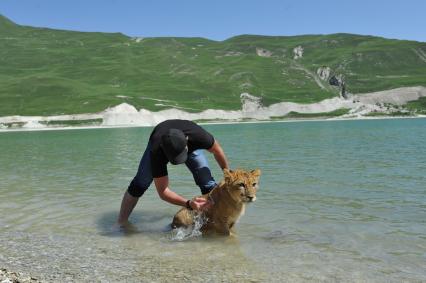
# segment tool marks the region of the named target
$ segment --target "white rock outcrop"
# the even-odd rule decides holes
[[[394,89],[363,94],[358,94],[353,96],[353,99],[358,101],[364,104],[370,104],[387,103],[395,105],[403,105],[410,101],[417,100],[422,97],[426,97],[426,87],[403,87]]]
[[[270,57],[272,56],[272,52],[262,48],[256,48],[256,54],[261,57]]]
[[[114,107],[109,108],[104,111],[102,115],[103,122],[102,125],[128,125],[143,124],[143,121],[138,111],[135,107],[131,105],[126,103],[122,103]]]
[[[242,107],[242,117],[247,118],[267,119],[262,112],[263,106],[261,102],[261,98],[251,95],[248,93],[242,93],[240,96]]]
[[[31,129],[36,129],[45,128],[46,126],[40,123],[38,122],[40,121],[29,121],[25,123],[22,127],[22,128]]]
[[[275,117],[285,116],[291,112],[306,113],[314,113],[329,112],[343,108],[350,109],[349,113],[342,117],[355,118],[360,117],[371,112],[382,112],[387,113],[393,110],[384,104],[403,105],[410,101],[417,100],[422,97],[426,97],[426,87],[420,86],[416,87],[406,87],[371,93],[352,95],[350,99],[345,99],[338,97],[324,100],[316,103],[306,104],[287,102],[276,103],[266,107],[261,102],[261,98],[247,93],[240,94],[241,104],[241,110],[230,111],[211,109],[196,113],[191,113],[174,108],[164,110],[155,112],[144,109],[138,110],[132,105],[125,103],[109,108],[102,112],[93,114],[62,115],[54,116],[16,116],[0,117],[0,128],[4,128],[6,124],[21,123],[25,123],[23,127],[27,129],[50,128],[39,122],[75,120],[103,119],[102,126],[153,126],[167,119],[208,120],[220,120],[237,121],[246,118],[265,120]],[[393,107],[399,111],[399,107]]]
[[[303,57],[304,50],[302,46],[298,46],[293,49],[294,56],[294,60],[296,60]]]
[[[143,37],[134,37],[131,39],[137,43],[140,43],[143,39]]]
[[[331,72],[331,68],[326,66],[324,66],[317,69],[317,74],[320,79],[324,81],[328,80],[330,76]]]

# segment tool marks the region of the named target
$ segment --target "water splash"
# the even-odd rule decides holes
[[[195,214],[194,219],[194,224],[191,226],[186,228],[184,227],[180,227],[172,230],[172,234],[171,239],[173,241],[184,241],[192,238],[196,238],[202,236],[201,227],[206,223],[208,219],[207,218],[203,213],[198,213],[200,214]]]

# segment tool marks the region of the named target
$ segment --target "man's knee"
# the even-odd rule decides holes
[[[136,197],[138,198],[142,196],[148,188],[150,184],[146,185],[147,184],[138,184],[137,180],[135,179],[134,178],[128,187],[128,192],[131,196]]]
[[[205,185],[201,186],[199,186],[201,190],[202,195],[210,193],[210,191],[214,189],[217,185],[217,184],[214,180]]]
[[[207,167],[203,167],[195,170],[194,174],[194,178],[197,185],[200,187],[202,194],[204,194],[208,193],[217,185],[213,177],[209,168]]]

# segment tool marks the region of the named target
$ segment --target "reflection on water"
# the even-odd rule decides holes
[[[233,168],[262,169],[258,201],[247,206],[246,213],[237,225],[238,238],[201,237],[194,231],[170,230],[170,222],[178,208],[160,200],[154,188],[150,188],[140,200],[130,219],[132,225],[123,230],[114,228],[122,196],[136,169],[150,132],[145,128],[5,133],[0,133],[0,146],[3,150],[0,157],[0,267],[21,271],[49,281],[90,281],[167,282],[174,278],[178,281],[207,282],[287,281],[354,282],[411,282],[426,281],[426,222],[426,143],[426,119],[409,120],[283,123],[206,126],[223,145]],[[170,166],[169,170],[172,189],[186,197],[192,197],[200,193],[185,166]],[[209,155],[214,175],[219,180],[222,174]]]

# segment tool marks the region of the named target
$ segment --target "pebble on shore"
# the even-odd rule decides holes
[[[24,275],[20,273],[8,271],[7,269],[1,268],[0,271],[0,283],[36,283],[41,282],[36,278],[29,276]]]

